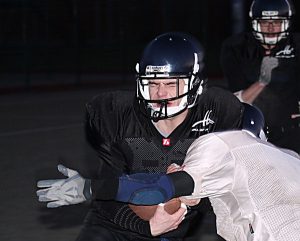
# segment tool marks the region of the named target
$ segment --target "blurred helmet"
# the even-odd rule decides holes
[[[173,117],[183,112],[188,108],[193,107],[196,103],[197,97],[203,92],[203,80],[202,73],[204,65],[203,61],[204,55],[204,50],[200,43],[192,36],[184,33],[176,32],[171,32],[160,35],[150,42],[145,48],[139,63],[136,65],[137,77],[137,97],[145,106],[148,114],[153,121],[157,121]],[[160,80],[163,79],[175,79],[177,87],[176,96],[171,98],[161,99],[150,99],[149,87],[149,83],[154,80]],[[177,106],[168,106],[168,103],[175,100],[180,100],[180,104]],[[184,81],[184,88],[183,93],[179,93],[179,81]]]
[[[264,131],[265,123],[264,115],[263,114],[259,108],[252,105],[246,104],[248,103],[243,103],[245,108],[244,107],[243,121],[242,125],[242,129],[246,130],[250,132],[257,137],[261,138],[259,139],[267,140],[267,138]]]
[[[289,33],[291,24],[291,19],[295,13],[294,7],[291,0],[254,0],[251,5],[249,15],[252,20],[252,27],[254,36],[258,40],[263,44],[268,45],[275,45],[282,39],[287,37]],[[262,32],[261,22],[265,20],[281,20],[281,30],[271,34],[267,32]]]

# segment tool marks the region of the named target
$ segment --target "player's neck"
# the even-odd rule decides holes
[[[276,46],[274,45],[263,45],[263,47],[265,50],[265,55],[268,56],[271,54],[271,50]]]
[[[162,133],[165,133],[166,136],[168,136],[184,121],[187,115],[188,111],[189,110],[187,110],[182,113],[172,118],[158,121],[155,125],[158,130]]]

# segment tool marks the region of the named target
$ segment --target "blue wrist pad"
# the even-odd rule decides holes
[[[117,202],[118,201],[126,202],[138,205],[153,205],[165,202],[169,200],[173,197],[174,193],[174,188],[173,184],[171,180],[167,175],[163,174],[156,174],[140,173],[135,174],[127,175],[122,175],[119,179],[119,185],[118,192],[116,198]]]

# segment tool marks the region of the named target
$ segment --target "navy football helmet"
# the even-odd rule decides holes
[[[243,129],[248,131],[255,135],[255,136],[261,138],[259,139],[267,140],[267,138],[264,131],[265,123],[264,115],[263,114],[259,108],[249,104],[245,103],[243,103],[245,108],[244,109],[243,119],[242,128]]]
[[[268,45],[275,45],[282,39],[287,37],[289,33],[291,24],[291,19],[295,13],[294,7],[291,0],[254,0],[251,5],[249,15],[252,20],[252,27],[254,36],[258,40],[263,44]],[[269,37],[270,33],[262,32],[261,27],[261,20],[281,20],[281,31],[272,34],[277,36],[275,37]]]
[[[145,105],[147,112],[152,120],[156,122],[160,120],[170,118],[175,116],[194,106],[198,96],[202,93],[204,81],[202,75],[204,65],[203,61],[204,55],[204,50],[200,43],[192,36],[184,33],[176,32],[171,32],[160,35],[150,42],[146,47],[139,62],[136,66],[137,76],[137,98]],[[149,81],[156,79],[176,79],[177,93],[175,97],[164,99],[150,99],[149,88]],[[180,100],[180,104],[177,106],[168,107],[168,102],[175,100]],[[184,89],[183,93],[179,93],[179,80],[184,80]]]

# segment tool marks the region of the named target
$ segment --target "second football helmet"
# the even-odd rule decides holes
[[[204,50],[200,43],[192,36],[184,33],[176,32],[171,32],[160,35],[150,42],[146,47],[139,62],[136,67],[137,75],[137,97],[145,106],[150,117],[153,121],[157,121],[173,117],[194,106],[198,96],[202,93],[204,80],[203,81],[202,72],[204,65],[203,61],[204,55]],[[177,93],[175,97],[163,99],[150,99],[149,84],[153,80],[168,79],[176,80],[177,89]],[[168,103],[175,100],[180,100],[180,104],[177,106],[168,106]],[[179,93],[179,81],[184,81],[184,88],[183,93]]]
[[[260,109],[252,105],[245,103],[243,103],[245,108],[244,107],[243,121],[242,125],[242,129],[246,130],[250,132],[256,136],[263,140],[267,140],[267,138],[264,131],[265,123],[265,121],[264,116]]]
[[[254,0],[251,5],[249,15],[252,20],[252,27],[255,38],[259,40],[262,44],[269,45],[275,45],[282,39],[287,37],[289,33],[291,24],[291,19],[295,13],[294,7],[291,0]],[[276,36],[270,37],[270,33],[266,32],[262,32],[261,23],[265,20],[281,20],[281,31],[271,34]]]

